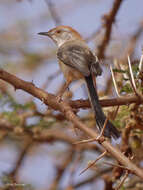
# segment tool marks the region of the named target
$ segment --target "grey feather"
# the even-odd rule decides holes
[[[84,42],[79,41],[71,41],[65,43],[58,49],[57,56],[63,63],[76,69],[80,72],[85,76],[89,76],[90,74],[90,72],[93,72],[97,77],[97,75],[101,75],[102,70],[101,69],[99,65],[99,63],[97,63],[96,58],[88,47]]]

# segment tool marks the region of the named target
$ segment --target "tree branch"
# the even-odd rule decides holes
[[[96,139],[98,135],[99,134],[92,129],[88,128],[85,124],[80,121],[79,117],[74,114],[71,107],[70,106],[67,102],[61,101],[63,102],[58,102],[55,96],[44,91],[34,86],[32,83],[26,82],[11,74],[1,69],[0,70],[0,79],[4,80],[9,83],[15,87],[15,89],[21,89],[29,93],[35,97],[36,97],[42,101],[47,105],[54,109],[58,110],[63,113],[67,120],[71,121],[75,126],[92,138],[94,138]],[[142,179],[143,179],[143,171],[130,161],[130,159],[129,159],[121,153],[119,149],[114,147],[109,143],[111,142],[104,140],[106,141],[101,142],[101,144],[117,161],[121,164],[129,169],[131,173],[135,174]]]
[[[104,58],[104,54],[107,46],[109,42],[111,37],[112,27],[113,24],[115,20],[115,18],[118,12],[122,2],[122,0],[115,0],[112,7],[111,11],[103,16],[103,18],[105,22],[104,26],[105,28],[105,33],[102,41],[100,46],[98,48],[98,52],[97,57],[98,55],[99,59]]]
[[[100,100],[100,103],[102,107],[118,106],[124,105],[128,105],[134,103],[140,104],[143,103],[143,100],[141,98],[134,95],[130,95],[132,96],[127,96],[119,98],[115,98]],[[80,100],[76,100],[72,101],[72,100],[68,102],[72,108],[79,109],[79,108],[86,109],[91,107],[90,104],[91,103],[87,100],[79,99]]]

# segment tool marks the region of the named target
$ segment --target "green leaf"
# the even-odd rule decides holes
[[[128,71],[127,70],[117,69],[113,69],[114,72],[121,73],[127,73]]]
[[[120,109],[118,113],[116,118],[114,118],[116,119],[111,122],[115,125],[115,126],[119,128],[123,127],[124,121],[124,120],[130,113],[129,108],[127,106],[123,106],[121,107],[120,108]]]
[[[14,112],[3,112],[2,115],[4,118],[5,119],[11,123],[13,125],[20,125],[21,120],[20,119],[17,113],[18,112],[12,111]]]
[[[133,91],[130,85],[131,84],[125,84],[120,91],[120,93],[126,92],[127,93],[132,93]]]

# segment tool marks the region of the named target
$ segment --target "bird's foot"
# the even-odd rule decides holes
[[[105,138],[101,132],[96,138],[95,140],[100,144],[105,140]]]
[[[61,103],[62,99],[63,93],[61,94],[60,92],[56,97],[57,102],[60,103]]]

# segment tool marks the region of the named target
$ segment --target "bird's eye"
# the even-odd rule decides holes
[[[57,30],[57,33],[60,34],[61,32],[61,30]]]

